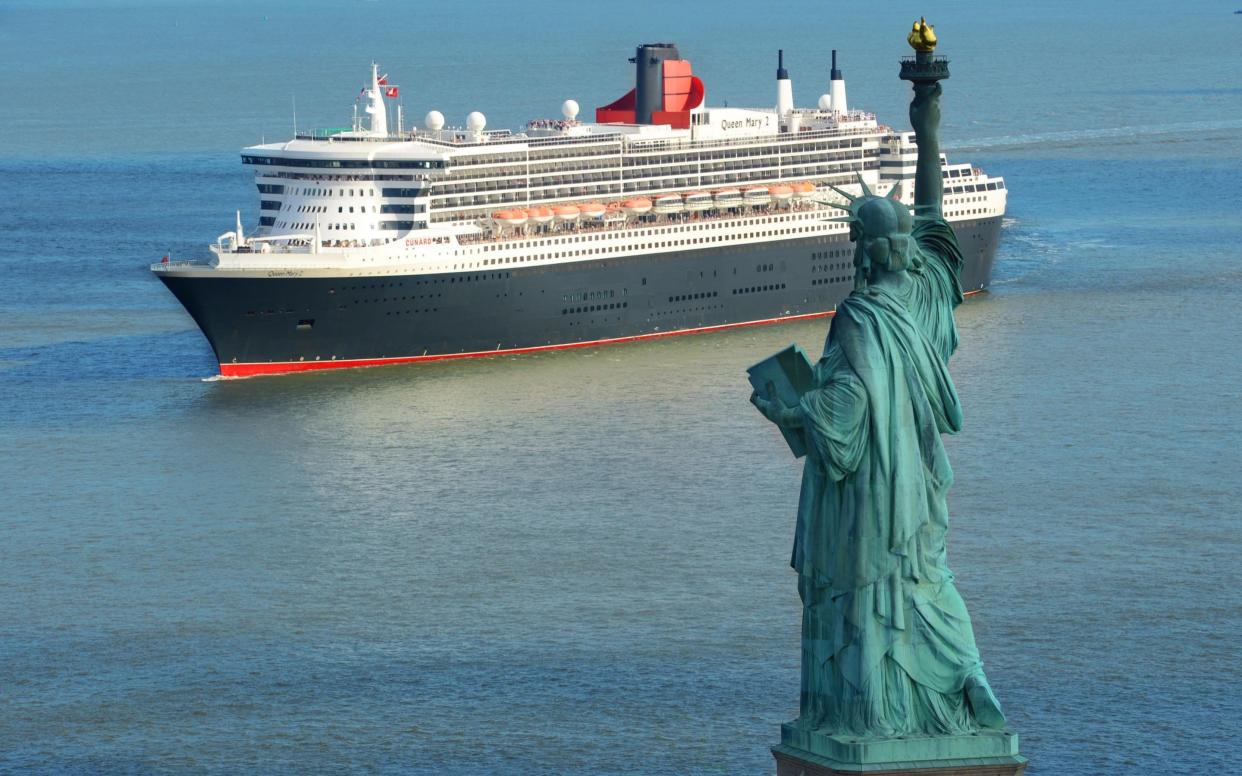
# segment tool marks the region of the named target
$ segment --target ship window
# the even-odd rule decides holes
[[[381,190],[384,197],[417,197],[421,195],[421,188],[384,188]]]

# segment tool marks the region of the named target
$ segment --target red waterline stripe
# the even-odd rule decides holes
[[[827,311],[664,332],[655,332],[616,338],[529,347],[458,353],[366,359],[340,359],[336,360],[234,363],[220,365],[221,375],[225,377],[246,377],[322,370],[367,367],[409,363],[507,355],[608,345],[652,339],[784,322],[813,319],[833,316],[836,311]],[[971,290],[963,295],[969,296],[980,292]]]

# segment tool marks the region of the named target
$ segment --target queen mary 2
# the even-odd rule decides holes
[[[292,140],[246,148],[241,161],[253,169],[259,197],[259,223],[246,229],[239,214],[234,228],[218,237],[204,262],[161,262],[151,269],[182,303],[206,336],[226,377],[399,363],[595,345],[830,315],[853,287],[853,252],[847,227],[828,203],[844,201],[829,186],[853,193],[866,189],[912,202],[916,152],[913,134],[878,123],[874,114],[850,108],[834,51],[828,90],[813,109],[795,107],[791,80],[779,56],[775,108],[707,107],[704,85],[672,43],[637,47],[634,89],[581,122],[577,103],[566,99],[559,118],[531,120],[524,131],[490,130],[482,113],[469,113],[463,127],[449,127],[438,111],[427,112],[424,129],[407,129],[387,114],[397,90],[374,66],[364,91],[366,119],[344,129],[297,133]],[[1006,204],[1004,182],[970,165],[944,163],[944,211],[967,257],[961,283],[967,293],[986,289]]]

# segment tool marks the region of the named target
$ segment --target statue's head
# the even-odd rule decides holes
[[[869,265],[882,267],[890,271],[901,271],[909,268],[911,259],[911,232],[913,224],[912,214],[906,205],[894,199],[871,196],[863,199],[857,209],[856,219],[851,225],[851,240],[859,244],[869,261]]]
[[[917,264],[917,251],[911,235],[915,219],[909,207],[897,199],[898,187],[894,186],[887,196],[874,196],[859,176],[864,196],[854,196],[834,187],[835,191],[847,199],[848,204],[826,203],[849,212],[842,220],[850,223],[850,238],[857,246],[855,253],[856,287],[864,287],[877,269],[898,272],[906,270]]]

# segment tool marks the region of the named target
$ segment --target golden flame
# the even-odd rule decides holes
[[[924,52],[930,52],[934,50],[937,44],[937,38],[934,31],[934,27],[926,23],[925,18],[921,17],[919,21],[914,22],[912,30],[909,34],[907,40],[911,47],[917,51]]]

